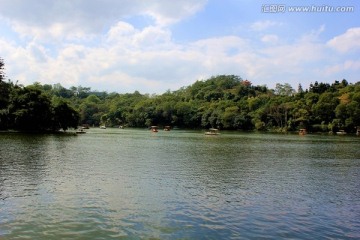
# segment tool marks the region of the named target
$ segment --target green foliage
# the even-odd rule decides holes
[[[5,64],[2,58],[0,58],[0,84],[5,78],[4,68]]]
[[[33,85],[34,86],[22,87],[18,87],[14,88],[10,96],[9,116],[13,125],[11,126],[15,129],[36,131],[41,130],[52,129],[52,115],[51,102],[50,97],[43,93],[37,86]]]
[[[80,86],[67,89],[59,84],[52,85],[36,83],[26,87],[3,81],[3,62],[0,58],[0,129],[34,130],[38,131],[66,129],[82,124],[93,126],[105,125],[109,127],[123,125],[134,127],[148,127],[152,125],[164,126],[168,125],[186,128],[207,128],[212,127],[224,129],[292,131],[302,128],[306,128],[310,131],[335,131],[343,129],[349,132],[354,131],[360,124],[360,83],[350,84],[344,79],[340,82],[336,80],[333,84],[319,83],[311,84],[305,92],[299,83],[298,93],[288,84],[276,84],[275,90],[269,89],[265,86],[253,86],[249,80],[242,80],[239,76],[229,75],[214,76],[206,80],[198,80],[193,84],[173,92],[169,91],[161,95],[154,95],[142,94],[138,92],[122,94],[91,91],[92,89]]]
[[[277,83],[274,91],[275,93],[275,94],[283,96],[292,96],[295,92],[295,91],[291,86],[291,85],[287,83],[283,84]],[[301,89],[300,90],[301,92]]]
[[[11,82],[8,83],[0,82],[0,92],[5,93],[2,97],[0,112],[0,129],[11,129],[25,131],[56,131],[61,129],[66,130],[70,127],[76,128],[78,126],[79,118],[78,112],[66,101],[62,98],[54,97],[51,100],[51,97],[47,92],[43,90],[43,86],[37,83],[26,87],[15,85]]]
[[[53,125],[54,123],[53,129],[57,130],[62,128],[65,132],[69,127],[73,128],[77,128],[79,121],[80,117],[78,112],[72,107],[71,107],[69,103],[63,99],[61,99],[55,104],[54,109],[54,114]]]

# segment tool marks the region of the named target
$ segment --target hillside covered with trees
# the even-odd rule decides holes
[[[4,62],[0,60],[0,129],[29,130],[50,130],[54,131],[74,127],[85,124],[92,126],[105,125],[109,127],[113,126],[146,127],[153,125],[163,126],[168,125],[183,128],[206,128],[213,127],[232,130],[284,131],[295,131],[301,128],[306,128],[310,131],[319,132],[337,131],[342,128],[348,132],[354,132],[360,124],[360,82],[349,84],[347,80],[335,81],[331,84],[314,82],[305,91],[300,84],[296,91],[288,84],[277,84],[275,89],[269,89],[265,86],[255,86],[249,81],[233,75],[221,75],[212,77],[206,80],[198,80],[193,84],[175,91],[169,91],[160,95],[142,94],[138,92],[121,94],[93,91],[89,88],[80,86],[67,89],[59,84],[54,85],[35,83],[28,86],[19,85],[9,80],[5,82]]]

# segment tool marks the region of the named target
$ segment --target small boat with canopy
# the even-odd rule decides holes
[[[210,128],[206,133],[205,131],[205,135],[219,135],[220,134],[218,129],[214,128]]]
[[[150,127],[151,131],[152,132],[158,132],[158,126],[152,126]]]

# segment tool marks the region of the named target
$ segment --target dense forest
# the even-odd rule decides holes
[[[41,131],[45,130],[56,131],[63,129],[74,128],[80,125],[116,127],[121,125],[132,127],[148,127],[152,125],[164,126],[168,125],[181,128],[207,128],[212,127],[232,130],[285,131],[296,131],[301,128],[305,128],[313,132],[334,132],[341,129],[350,132],[355,132],[360,123],[360,82],[349,84],[347,80],[335,81],[331,84],[314,82],[305,91],[300,83],[296,91],[288,84],[276,84],[275,89],[270,89],[265,86],[255,86],[249,81],[233,75],[219,75],[206,80],[198,80],[192,85],[158,95],[142,94],[138,92],[121,94],[93,91],[89,88],[80,86],[67,89],[59,84],[54,85],[35,83],[28,86],[23,86],[5,79],[4,66],[4,61],[0,58],[0,129],[7,129],[31,131]]]

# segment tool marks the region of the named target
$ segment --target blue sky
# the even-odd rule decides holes
[[[24,85],[39,82],[43,84],[54,84],[59,83],[65,87],[78,86],[90,87],[94,90],[123,93],[136,91],[160,94],[168,90],[173,90],[216,75],[233,74],[249,80],[255,85],[266,85],[272,89],[277,83],[290,83],[296,90],[299,83],[305,88],[316,81],[330,83],[346,78],[350,83],[360,82],[360,3],[356,0],[339,1],[279,0],[272,1],[264,0],[92,0],[0,0],[0,57],[5,60],[7,77]],[[298,12],[290,11],[293,6],[300,7]],[[312,12],[305,12],[307,7]]]

